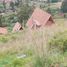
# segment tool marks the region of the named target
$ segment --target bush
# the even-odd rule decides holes
[[[14,34],[10,33],[12,34],[4,35],[0,36],[0,43],[7,43],[7,42],[12,40],[16,40],[17,36],[18,35]]]
[[[34,61],[33,63],[33,67],[50,67],[51,63],[52,63],[51,60],[45,57],[41,57],[37,56]]]
[[[12,13],[12,14],[3,15],[1,21],[2,21],[2,25],[5,26],[7,26],[8,30],[11,31],[12,31],[14,25],[18,20],[18,16],[17,18],[16,14]]]
[[[32,11],[32,7],[31,7],[27,5],[22,5],[19,10],[17,15],[20,23],[24,23],[25,26],[25,21],[29,18],[29,14],[30,15]]]
[[[47,0],[48,3],[54,3],[58,2],[58,0]]]
[[[0,13],[4,12],[4,7],[2,3],[0,3]]]
[[[52,3],[58,2],[58,0],[51,0]]]
[[[59,10],[57,9],[52,8],[48,8],[47,11],[49,14],[50,12],[52,16],[53,14],[53,16],[57,14],[58,14]]]
[[[25,65],[31,61],[31,57],[23,58],[19,59],[21,58],[18,58],[14,55],[10,55],[6,54],[8,55],[5,54],[2,58],[0,56],[0,66],[3,67],[25,67]]]
[[[18,16],[17,18],[16,14],[12,13],[14,14],[7,15],[9,16],[5,19],[8,19],[6,21],[9,23],[14,23],[18,21]]]
[[[50,56],[39,57],[39,56],[35,58],[34,62],[33,63],[33,67],[57,67],[55,66],[59,67],[63,66],[64,67],[63,63],[62,65],[63,59],[62,60],[63,56],[62,55],[58,56],[60,55],[54,56],[52,56],[48,55]]]
[[[23,53],[26,54],[28,56],[32,56],[33,55],[33,51],[29,49]]]
[[[54,36],[49,42],[50,49],[56,49],[56,48],[63,52],[67,51],[67,32],[62,32],[64,33],[60,33]]]
[[[0,42],[4,43],[8,42],[8,38],[6,37],[0,37]]]
[[[61,7],[61,11],[64,13],[67,13],[67,0],[64,0]]]

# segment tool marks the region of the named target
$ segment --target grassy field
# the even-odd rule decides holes
[[[64,56],[62,52],[61,54],[61,51],[57,51],[56,49],[49,51],[49,42],[53,37],[55,35],[58,33],[62,33],[66,31],[67,31],[67,26],[66,19],[55,19],[55,25],[54,25],[51,27],[47,27],[36,30],[33,30],[25,29],[20,32],[12,33],[7,34],[9,35],[0,35],[0,67],[51,67],[51,65],[54,65],[54,66],[55,67],[55,65],[57,65],[61,65],[57,67],[60,67],[67,66],[67,60],[65,59],[67,59],[66,55],[67,57],[67,52],[65,52]],[[21,57],[24,55],[25,55],[25,57]]]
[[[14,33],[11,32],[12,28],[14,25],[11,21],[10,23],[9,15],[10,17],[15,15],[12,15],[16,13],[13,13],[13,14],[9,12],[10,13],[4,14],[4,16],[8,26],[9,32],[7,35],[0,35],[0,67],[67,67],[67,51],[63,53],[62,50],[63,52],[63,48],[61,51],[60,48],[56,47],[55,48],[51,47],[50,49],[50,43],[49,45],[50,41],[52,45],[54,45],[54,41],[58,41],[57,42],[61,40],[61,41],[60,45],[62,45],[63,41],[63,40],[60,39],[66,38],[67,39],[66,35],[67,33],[67,19],[64,18],[60,16],[57,9],[61,6],[59,4],[61,3],[58,3],[59,7],[57,7],[55,3],[53,5],[52,3],[50,7],[53,12],[51,12],[55,15],[53,16],[54,18],[55,24],[53,26],[41,28],[36,30],[32,30],[25,28],[24,30]],[[48,7],[48,5],[45,5],[47,6],[43,9],[47,9]],[[59,45],[59,43],[55,44],[58,45]],[[59,46],[62,48],[63,46]],[[67,42],[66,43],[67,45]]]

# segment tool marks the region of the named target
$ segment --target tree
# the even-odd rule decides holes
[[[0,15],[0,27],[5,26],[4,21],[5,23],[5,19],[3,15],[1,13]]]
[[[20,2],[19,0],[16,0],[15,5],[15,6],[19,6]]]
[[[11,10],[15,11],[14,5],[15,6],[14,2],[11,1],[10,4]]]
[[[2,26],[2,15],[0,15],[0,26]]]
[[[19,10],[17,15],[19,20],[17,20],[21,23],[24,23],[25,26],[25,21],[28,19],[30,14],[31,14],[32,10],[32,8],[30,6],[26,5],[22,5],[20,8],[20,12]]]
[[[5,0],[3,0],[4,11],[5,9],[6,11],[6,5]]]
[[[67,13],[67,0],[64,0],[61,7],[61,11],[64,13]]]
[[[47,0],[48,4],[50,2],[54,3],[60,1],[58,0]]]
[[[47,0],[48,6],[47,12],[50,13],[51,13],[50,4],[51,6],[51,0]]]
[[[58,0],[51,0],[52,3],[58,2]]]

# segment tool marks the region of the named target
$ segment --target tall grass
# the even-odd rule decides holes
[[[36,30],[31,30],[27,29],[18,33],[13,34],[13,33],[9,35],[5,36],[3,36],[7,41],[8,42],[1,43],[0,46],[0,59],[5,60],[3,58],[8,55],[9,56],[13,56],[11,55],[15,56],[25,54],[28,56],[26,57],[32,57],[32,59],[26,63],[25,62],[27,61],[27,60],[23,63],[25,63],[25,65],[29,66],[30,67],[34,67],[32,66],[37,67],[50,67],[51,65],[55,66],[57,64],[62,65],[64,62],[64,58],[63,54],[59,53],[61,52],[57,50],[59,49],[53,49],[55,50],[51,49],[53,50],[49,50],[49,45],[48,41],[52,39],[53,36],[60,32],[62,32],[67,31],[66,27],[63,26],[65,25],[61,26],[63,25],[57,26],[59,25],[54,25],[51,27],[43,28]],[[19,64],[20,61],[20,65],[17,67],[22,67],[22,62],[23,64],[22,59],[18,61],[16,60],[15,59],[14,64]],[[10,65],[12,63],[12,61],[11,63],[9,59]],[[9,67],[9,65],[7,66],[8,67]]]

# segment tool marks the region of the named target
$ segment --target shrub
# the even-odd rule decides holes
[[[8,15],[6,22],[7,20],[9,24],[10,21],[10,23],[14,23],[18,21],[18,16],[17,18],[16,14],[13,13],[13,14]]]
[[[56,49],[56,48],[63,52],[67,51],[67,32],[62,32],[64,33],[60,33],[54,36],[49,42],[50,49],[53,49],[51,48]]]
[[[11,1],[10,4],[11,10],[15,11],[14,5],[15,6],[14,2]]]
[[[58,2],[58,0],[51,0],[52,3]]]
[[[24,52],[27,56],[32,56],[33,55],[33,51],[29,49],[28,50]]]
[[[8,42],[8,38],[6,37],[0,37],[0,42],[4,43]]]
[[[33,67],[50,67],[51,63],[52,63],[51,60],[45,57],[41,57],[37,56],[34,61],[33,63]]]
[[[0,18],[0,26],[6,26],[4,22],[5,22],[5,18],[1,13]]]
[[[25,22],[23,21],[25,21],[29,18],[29,14],[30,15],[32,11],[32,7],[31,7],[27,5],[22,5],[19,10],[17,15],[20,23],[24,23],[25,26]]]
[[[48,3],[54,3],[58,2],[58,0],[47,0]]]
[[[33,67],[56,67],[56,66],[59,67],[64,67],[64,63],[63,65],[64,61],[64,57],[63,54],[58,53],[60,54],[58,54],[54,52],[53,53],[53,54],[48,52],[45,56],[35,56],[34,60],[33,61]],[[57,66],[57,65],[58,65],[59,66]]]
[[[21,58],[21,59],[16,57],[15,55],[10,55],[6,54],[8,55],[5,54],[2,58],[0,56],[0,66],[3,67],[25,67],[25,65],[31,61],[31,57]]]
[[[67,0],[64,0],[61,7],[61,11],[64,13],[67,13]]]

